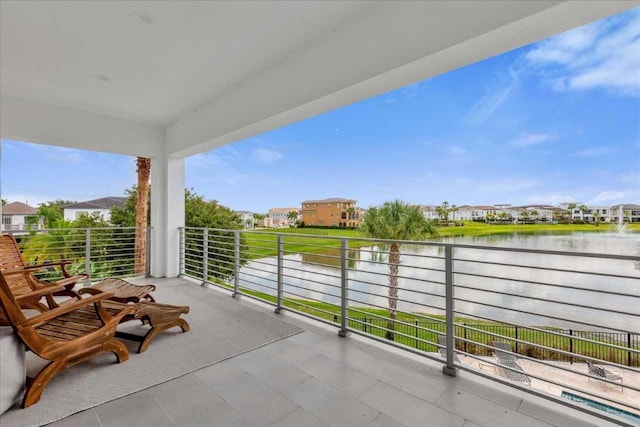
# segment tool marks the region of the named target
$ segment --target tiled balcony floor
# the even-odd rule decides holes
[[[464,372],[453,378],[441,374],[441,364],[356,336],[339,338],[336,330],[290,313],[272,315],[305,328],[305,332],[227,360],[184,376],[58,421],[50,426],[189,426],[393,426],[519,426],[607,426],[612,424],[571,409]],[[207,290],[228,299],[230,304],[241,304],[251,309],[272,313],[272,309],[244,298],[236,300],[218,290]],[[171,283],[181,279],[166,279]],[[153,281],[161,287],[163,281]]]

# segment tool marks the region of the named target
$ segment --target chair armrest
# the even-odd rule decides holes
[[[106,299],[113,297],[113,293],[106,292],[102,294],[93,296],[76,301],[68,303],[36,316],[28,319],[27,321],[17,326],[19,329],[37,326],[62,315]]]
[[[53,266],[61,266],[71,264],[71,261],[67,260],[59,260],[61,261],[49,262],[45,262],[40,264],[34,265],[25,266],[24,269],[27,270],[40,269],[47,268]]]
[[[57,292],[65,290],[64,286],[55,284],[50,284],[52,285],[44,286],[39,289],[34,290],[30,292],[15,296],[15,300],[19,302],[24,299],[28,299],[45,296],[54,292]]]

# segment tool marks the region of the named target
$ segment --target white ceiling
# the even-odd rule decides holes
[[[535,1],[311,2],[99,1],[5,1],[0,2],[0,86],[2,106],[0,132],[5,137],[86,148],[145,155],[156,149],[170,154],[187,155],[227,143],[447,71],[637,5],[638,2],[595,1],[575,2]],[[72,111],[79,114],[76,119],[101,130],[97,122],[104,116],[103,128],[123,125],[120,133],[102,142],[99,136],[60,131],[73,126]],[[135,139],[146,134],[149,142],[125,141],[128,127],[135,127]],[[147,15],[154,21],[146,25],[134,16],[137,10]],[[30,110],[50,120],[26,120]],[[164,133],[154,149],[149,141]],[[52,126],[56,132],[49,141],[46,137]]]

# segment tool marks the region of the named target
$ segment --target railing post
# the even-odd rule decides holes
[[[515,325],[515,353],[518,354],[518,327],[519,326]]]
[[[235,230],[234,233],[234,291],[232,297],[236,298],[240,296],[239,289],[239,280],[240,258],[240,236],[239,231]]]
[[[453,271],[453,248],[451,245],[445,246],[445,286],[446,332],[446,364],[443,368],[443,373],[456,377],[457,370],[454,366],[455,351],[454,347],[455,343],[454,336],[454,324]]]
[[[185,274],[186,255],[186,232],[185,228],[181,227],[179,229],[179,241],[180,249],[179,247],[180,252],[179,263],[179,275],[181,276]]]
[[[569,331],[570,338],[569,341],[569,352],[572,353],[573,353],[573,339],[571,336],[573,335],[573,331],[571,328]],[[570,356],[570,364],[573,364],[573,358],[574,357]]]
[[[205,228],[203,231],[203,255],[202,262],[203,270],[202,285],[205,286],[208,281],[208,242],[209,240],[208,229]]]
[[[276,304],[275,313],[279,314],[282,309],[283,278],[283,236],[278,234],[277,239],[277,300]]]
[[[342,239],[341,242],[341,326],[338,335],[341,337],[346,337],[347,333],[347,247],[348,247],[346,239]]]
[[[463,323],[464,344],[464,352],[467,353],[467,324],[465,323]]]
[[[90,259],[91,247],[91,229],[87,227],[85,235],[85,274],[88,276],[87,283],[91,283],[90,276],[90,271],[91,263]]]
[[[151,235],[152,229],[151,227],[147,227],[146,238],[146,243],[145,264],[145,277],[150,277],[151,252]]]
[[[628,351],[627,354],[627,365],[631,367],[632,357],[631,351]],[[627,333],[627,346],[630,350],[631,348],[631,333]]]

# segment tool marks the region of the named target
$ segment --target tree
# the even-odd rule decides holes
[[[419,207],[407,204],[399,200],[385,202],[381,207],[374,207],[368,210],[359,229],[366,235],[372,238],[394,240],[389,246],[388,260],[389,266],[388,292],[389,318],[386,335],[387,339],[394,340],[395,320],[397,316],[397,307],[400,258],[400,240],[423,240],[429,237],[436,237],[438,234],[435,227],[425,218]]]
[[[8,200],[3,198],[1,199],[0,200],[1,206],[3,206],[7,204],[8,202]]]
[[[444,201],[440,206],[436,207],[436,210],[440,217],[444,222],[448,222],[448,216],[451,211],[450,204],[446,201]]]
[[[135,185],[129,189],[126,189],[124,193],[127,197],[127,200],[122,208],[115,206],[111,208],[110,215],[110,221],[114,226],[123,227],[134,227],[136,223],[137,188]],[[149,190],[147,198],[148,211],[147,218],[147,226],[150,226],[150,200],[151,194]]]
[[[296,222],[298,217],[298,212],[296,211],[289,211],[287,215],[287,219],[288,219],[290,224],[292,224]]]
[[[539,214],[539,212],[535,209],[531,211],[531,216],[534,222],[537,221]]]
[[[495,222],[497,216],[496,215],[494,212],[488,212],[486,216],[487,222]]]
[[[525,222],[529,220],[530,214],[529,210],[525,209],[522,209],[519,214],[520,214],[520,216]]]
[[[508,218],[508,213],[504,211],[500,211],[502,212],[499,212],[498,217],[499,218],[501,222],[505,222]]]
[[[455,223],[455,213],[459,211],[459,208],[454,204],[453,204],[450,209],[450,211],[452,214],[452,219]]]
[[[576,203],[569,203],[567,206],[569,222],[571,224],[573,221],[573,212],[577,205]]]
[[[58,199],[57,200],[45,202],[39,205],[37,215],[44,217],[45,223],[46,228],[60,228],[59,226],[60,222],[64,219],[64,206],[70,205],[76,203],[75,201]]]
[[[145,271],[147,244],[148,205],[149,181],[151,169],[151,159],[144,157],[137,157],[136,161],[137,171],[137,194],[135,224],[135,254],[134,271],[137,275]]]
[[[581,214],[581,219],[583,222],[585,218],[584,217],[585,213],[587,213],[589,212],[589,208],[586,205],[582,204],[578,206],[578,208]]]

